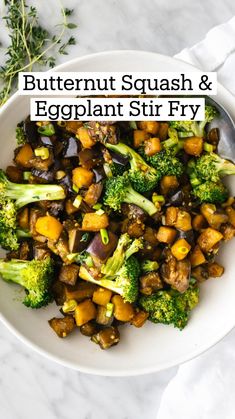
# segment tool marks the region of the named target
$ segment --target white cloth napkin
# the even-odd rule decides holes
[[[158,412],[157,419],[235,419],[234,399],[235,379],[235,328],[224,340],[201,356],[180,366],[177,373],[167,386],[163,394]],[[218,75],[218,81],[226,87],[235,96],[235,16],[228,22],[216,27],[209,31],[205,39],[189,49],[185,49],[175,56],[177,58],[190,63],[203,70],[212,71],[217,71]]]

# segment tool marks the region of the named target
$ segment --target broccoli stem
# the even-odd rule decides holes
[[[129,187],[123,202],[131,204],[134,204],[138,206],[148,213],[151,217],[153,215],[157,212],[157,209],[153,203],[142,195],[137,192],[131,187]]]
[[[17,184],[12,182],[8,180],[3,171],[0,171],[0,194],[4,195],[4,197],[14,200],[16,205],[18,209],[33,202],[45,200],[61,200],[65,198],[65,193],[62,187],[58,185],[24,184]]]
[[[115,285],[115,281],[111,280],[103,279],[95,280],[85,267],[81,265],[79,273],[80,278],[82,278],[82,279],[93,283],[108,289],[112,291],[121,295],[122,295],[122,288]]]
[[[0,264],[0,274],[3,279],[8,282],[13,282],[18,284],[24,286],[23,280],[22,279],[21,272],[25,267],[28,263],[28,261],[25,261],[16,259],[8,262],[6,261],[1,261]]]

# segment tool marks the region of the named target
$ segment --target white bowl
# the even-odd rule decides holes
[[[139,330],[132,326],[124,326],[120,328],[121,338],[120,344],[107,351],[103,351],[96,345],[78,332],[65,339],[59,339],[47,324],[48,319],[58,314],[58,307],[51,305],[44,309],[36,310],[27,309],[21,302],[21,294],[16,286],[7,284],[0,280],[0,317],[4,324],[19,338],[43,355],[66,366],[88,373],[113,376],[127,376],[148,373],[161,370],[184,362],[202,353],[223,338],[235,325],[235,288],[233,259],[235,248],[233,242],[222,246],[220,259],[225,267],[225,275],[220,279],[212,279],[202,285],[200,304],[193,312],[187,327],[181,332],[169,326],[157,325],[149,323]],[[199,71],[195,68],[175,59],[153,53],[136,51],[115,51],[91,55],[76,59],[57,67],[55,71],[193,71]],[[4,168],[11,162],[16,145],[15,138],[15,128],[18,122],[25,118],[29,112],[29,98],[15,94],[0,111],[1,142],[0,167]],[[219,84],[217,99],[230,113],[235,119],[234,97]]]

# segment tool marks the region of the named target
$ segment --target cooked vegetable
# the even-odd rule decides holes
[[[173,228],[162,226],[161,226],[158,231],[157,236],[158,241],[161,242],[169,244],[173,242],[175,238],[177,233],[175,229]]]
[[[216,182],[207,181],[193,188],[193,194],[201,201],[199,202],[218,203],[222,203],[226,201],[228,197],[228,191],[225,185],[220,182],[214,183]]]
[[[176,241],[171,248],[171,251],[173,255],[177,260],[181,260],[185,258],[189,252],[191,248],[190,244],[184,239],[180,239]]]
[[[137,192],[144,193],[149,191],[155,188],[157,184],[159,179],[159,175],[155,169],[147,164],[138,153],[137,153],[127,145],[122,143],[119,143],[115,145],[107,144],[108,149],[110,149],[121,154],[125,156],[130,156],[130,169],[128,172],[131,183],[133,187]]]
[[[75,322],[73,317],[71,316],[66,316],[62,318],[57,318],[55,317],[50,320],[48,322],[51,327],[60,338],[64,338],[74,330],[75,326]]]
[[[136,238],[133,242],[127,234],[123,234],[120,238],[116,249],[113,254],[102,267],[101,271],[103,275],[103,277],[96,280],[84,266],[81,266],[79,275],[83,279],[89,281],[122,295],[125,301],[133,302],[136,300],[138,293],[138,279],[140,272],[140,267],[138,261],[133,255],[135,253],[142,247],[142,242]]]
[[[205,109],[205,120],[200,122],[194,121],[172,121],[170,122],[170,126],[180,132],[187,133],[188,136],[192,136],[203,137],[205,136],[205,126],[209,123],[216,117],[217,113],[216,109],[211,106],[206,106]]]
[[[52,259],[48,258],[41,261],[37,260],[27,261],[13,259],[9,261],[0,260],[0,275],[5,281],[9,282],[13,282],[20,285],[25,288],[27,294],[23,301],[24,305],[28,307],[35,308],[39,308],[47,305],[51,301],[52,297],[50,291],[50,287],[53,277],[54,272]]]
[[[116,295],[112,297],[112,302],[114,305],[114,317],[118,320],[124,322],[128,322],[132,320],[134,316],[134,309],[131,303],[127,301],[125,301],[120,295]]]
[[[110,290],[100,287],[93,293],[93,302],[99,305],[105,306],[110,302],[112,294],[112,290],[111,292]]]
[[[48,238],[49,239],[57,241],[59,238],[63,229],[63,225],[54,217],[48,215],[46,216],[40,217],[37,219],[35,227],[37,232],[38,233]]]
[[[208,270],[209,276],[214,277],[221,277],[223,275],[224,271],[224,267],[219,264],[215,262],[211,263],[209,263],[208,266]]]
[[[134,316],[131,321],[131,324],[138,328],[142,327],[145,323],[148,318],[149,314],[146,312],[142,310],[139,310]]]
[[[198,243],[203,252],[207,252],[205,253],[213,251],[213,247],[219,242],[223,239],[223,235],[218,231],[212,228],[208,227],[201,233],[198,239]]]
[[[99,345],[101,348],[102,349],[107,349],[114,345],[115,345],[119,342],[120,338],[120,335],[118,330],[117,327],[115,327],[111,326],[101,330],[97,333],[92,336],[91,339],[94,343],[99,344]]]
[[[159,290],[163,288],[163,282],[158,272],[152,271],[153,272],[148,272],[141,276],[139,280],[140,284],[140,291],[141,293],[146,295],[150,295]]]
[[[100,231],[101,229],[105,229],[108,227],[109,223],[109,219],[106,213],[102,214],[92,213],[88,213],[84,215],[82,223],[82,229],[86,231],[95,231],[93,232]]]
[[[202,264],[206,262],[206,259],[202,251],[198,245],[196,245],[192,252],[190,256],[190,261],[193,268]]]
[[[141,151],[141,153],[142,157],[146,160],[148,164],[155,168],[158,173],[160,178],[167,175],[168,176],[176,176],[177,178],[181,176],[182,175],[184,170],[182,162],[176,157],[175,156],[174,151],[169,148],[170,149],[163,150],[151,156],[149,156],[143,151]]]
[[[131,186],[130,181],[128,176],[122,175],[124,176],[118,176],[115,178],[111,178],[106,181],[105,190],[104,200],[104,204],[117,211],[120,211],[122,203],[127,203],[132,204],[132,203],[138,206],[148,213],[151,216],[155,214],[157,210],[154,204],[143,196],[134,190]]]
[[[72,173],[73,173],[72,180],[74,185],[75,184],[78,188],[79,189],[84,187],[88,188],[92,183],[94,175],[92,171],[89,170],[82,167],[78,167],[74,169]]]
[[[195,284],[182,294],[176,291],[171,290],[169,291],[158,291],[157,293],[150,296],[144,296],[140,297],[139,302],[141,306],[145,311],[149,313],[149,320],[155,323],[171,324],[180,329],[181,330],[185,327],[188,321],[190,311],[198,304],[199,298],[199,289]]]
[[[235,175],[235,165],[231,162],[222,158],[218,155],[214,153],[205,153],[195,161],[195,165],[194,169],[199,179],[215,182],[219,182],[221,178],[227,175]]]
[[[229,193],[221,178],[227,173],[233,173],[235,165],[217,156],[219,133],[217,129],[208,130],[206,125],[215,115],[214,109],[207,108],[205,122],[190,121],[169,123],[153,121],[110,122],[88,121],[32,122],[29,117],[19,125],[18,134],[20,145],[15,151],[14,165],[8,167],[5,174],[0,170],[0,244],[7,250],[6,261],[0,262],[0,266],[8,266],[4,274],[9,281],[20,283],[25,287],[27,295],[24,302],[29,306],[36,307],[48,304],[52,295],[64,318],[54,318],[48,321],[59,337],[64,337],[79,326],[81,332],[103,348],[107,348],[119,342],[120,337],[116,325],[128,322],[139,328],[149,319],[157,323],[173,324],[181,329],[187,324],[190,311],[198,301],[198,285],[211,277],[220,277],[225,269],[214,260],[222,243],[235,238],[235,200]]]
[[[32,167],[31,159],[33,158],[34,154],[31,146],[29,146],[31,145],[27,143],[21,147],[18,152],[15,158],[15,163],[21,167],[25,168],[29,168]]]
[[[83,325],[91,320],[96,318],[96,308],[94,304],[91,300],[87,299],[77,305],[75,309],[75,317],[76,325],[79,327]]]
[[[203,149],[203,141],[202,137],[191,137],[185,139],[183,144],[184,150],[187,154],[195,156],[198,156],[202,153]]]

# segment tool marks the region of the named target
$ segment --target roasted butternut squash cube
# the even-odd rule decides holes
[[[80,303],[79,303],[75,309],[75,321],[78,327],[79,327],[91,320],[96,318],[96,308],[93,302],[89,299],[87,299]]]
[[[158,231],[157,234],[157,238],[159,242],[161,242],[169,244],[173,242],[175,238],[177,233],[175,229],[173,228],[168,227],[164,226],[161,226]]]
[[[191,137],[185,139],[183,147],[184,147],[184,151],[188,154],[194,156],[198,156],[202,153],[203,149],[203,139],[200,137]]]
[[[212,251],[213,247],[223,239],[223,235],[218,231],[212,228],[208,227],[200,234],[197,241],[199,245],[203,252],[207,252],[205,253]]]
[[[183,238],[176,241],[171,248],[171,251],[174,257],[178,260],[183,260],[188,254],[191,248],[191,245]]]
[[[112,294],[112,290],[111,292],[110,290],[100,287],[94,292],[93,297],[93,302],[99,305],[104,306],[105,306],[110,302]]]
[[[27,143],[23,145],[18,152],[15,158],[15,163],[21,167],[26,168],[31,168],[32,166],[32,165],[30,161],[34,156],[34,154],[31,146]]]
[[[100,215],[96,213],[86,213],[83,218],[82,225],[82,229],[86,231],[98,231],[101,229],[105,229],[109,224],[109,219],[107,215],[108,214],[103,213],[105,214]]]
[[[94,139],[93,139],[89,133],[88,129],[84,127],[79,127],[77,131],[76,136],[80,141],[81,142],[83,147],[88,149],[93,147],[95,143]]]
[[[195,267],[200,265],[206,262],[206,259],[202,251],[198,245],[196,245],[191,254],[189,260],[190,258],[190,260],[192,267]]]
[[[82,167],[76,167],[72,172],[72,180],[73,182],[79,189],[84,187],[87,188],[92,184],[93,179],[94,175],[92,171]]]
[[[117,320],[125,322],[130,322],[133,318],[135,314],[135,312],[133,306],[128,302],[124,302],[123,298],[119,295],[116,295],[112,297],[112,302],[114,305],[114,316]]]

